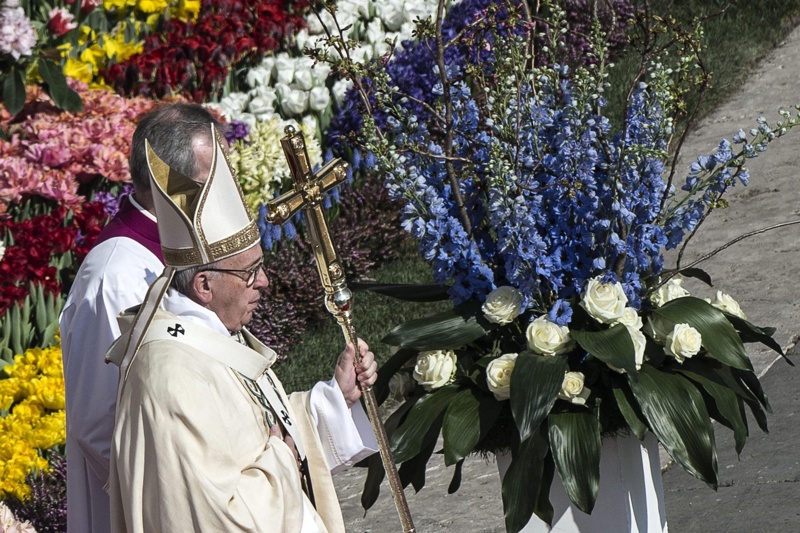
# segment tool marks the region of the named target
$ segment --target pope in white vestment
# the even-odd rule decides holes
[[[245,337],[254,350],[232,338],[218,316],[172,290],[164,301],[165,308],[178,314],[158,312],[129,371],[127,382],[119,399],[118,416],[113,440],[112,475],[112,531],[152,533],[186,531],[344,532],[344,527],[330,472],[352,464],[378,450],[369,422],[358,403],[350,412],[335,380],[318,384],[308,393],[296,393],[287,398],[270,367],[275,360],[274,352],[246,333]],[[309,463],[316,510],[304,493],[294,455],[281,439],[269,439],[269,423],[262,408],[245,385],[247,379],[264,389],[271,388],[270,377],[285,404],[292,424],[299,427],[299,435]]]
[[[377,451],[374,433],[358,402],[361,386],[372,387],[377,377],[374,356],[362,342],[356,364],[356,348],[350,345],[340,354],[332,381],[316,385],[310,392],[287,396],[271,368],[276,354],[242,329],[250,320],[268,283],[257,229],[212,126],[214,142],[210,172],[203,184],[193,181],[168,167],[148,145],[147,154],[161,246],[167,268],[151,285],[137,313],[121,317],[122,333],[106,357],[120,367],[109,483],[113,532],[128,533],[207,532],[344,533],[344,524],[330,473]]]

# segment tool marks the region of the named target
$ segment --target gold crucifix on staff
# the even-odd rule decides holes
[[[325,293],[325,307],[338,321],[347,342],[353,344],[356,350],[356,363],[360,358],[357,335],[352,320],[352,292],[347,288],[344,270],[331,238],[321,205],[323,194],[342,182],[346,179],[347,163],[338,158],[329,162],[316,173],[312,172],[303,134],[291,126],[287,126],[281,144],[292,175],[293,189],[267,204],[267,220],[274,224],[283,224],[302,209],[305,216],[307,232],[313,249],[318,271]],[[411,533],[415,531],[401,482],[391,452],[386,432],[379,415],[378,406],[372,387],[362,390],[368,416],[379,445],[382,461],[388,477],[394,500],[405,533]]]

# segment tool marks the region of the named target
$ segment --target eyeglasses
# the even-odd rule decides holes
[[[249,288],[255,284],[259,273],[263,267],[263,263],[260,262],[250,269],[234,269],[212,268],[205,269],[202,271],[212,271],[232,274],[246,282],[246,287]],[[236,274],[246,274],[246,277],[242,277]]]

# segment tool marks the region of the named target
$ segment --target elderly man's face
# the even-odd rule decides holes
[[[226,269],[237,270],[233,272],[226,272],[216,271],[208,280],[212,294],[212,298],[207,308],[215,312],[229,331],[239,331],[250,322],[259,300],[261,291],[268,287],[268,279],[262,267],[263,263],[263,255],[259,246],[254,246],[244,252],[223,260],[218,265],[220,269]],[[247,284],[248,272],[252,270],[258,267],[254,283],[249,288]]]

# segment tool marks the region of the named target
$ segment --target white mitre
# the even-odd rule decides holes
[[[210,173],[204,183],[198,183],[172,169],[164,163],[146,140],[146,153],[162,251],[166,265],[179,269],[211,263],[242,252],[259,243],[259,234],[257,226],[245,204],[241,188],[234,176],[215,129],[212,124],[213,152]]]

